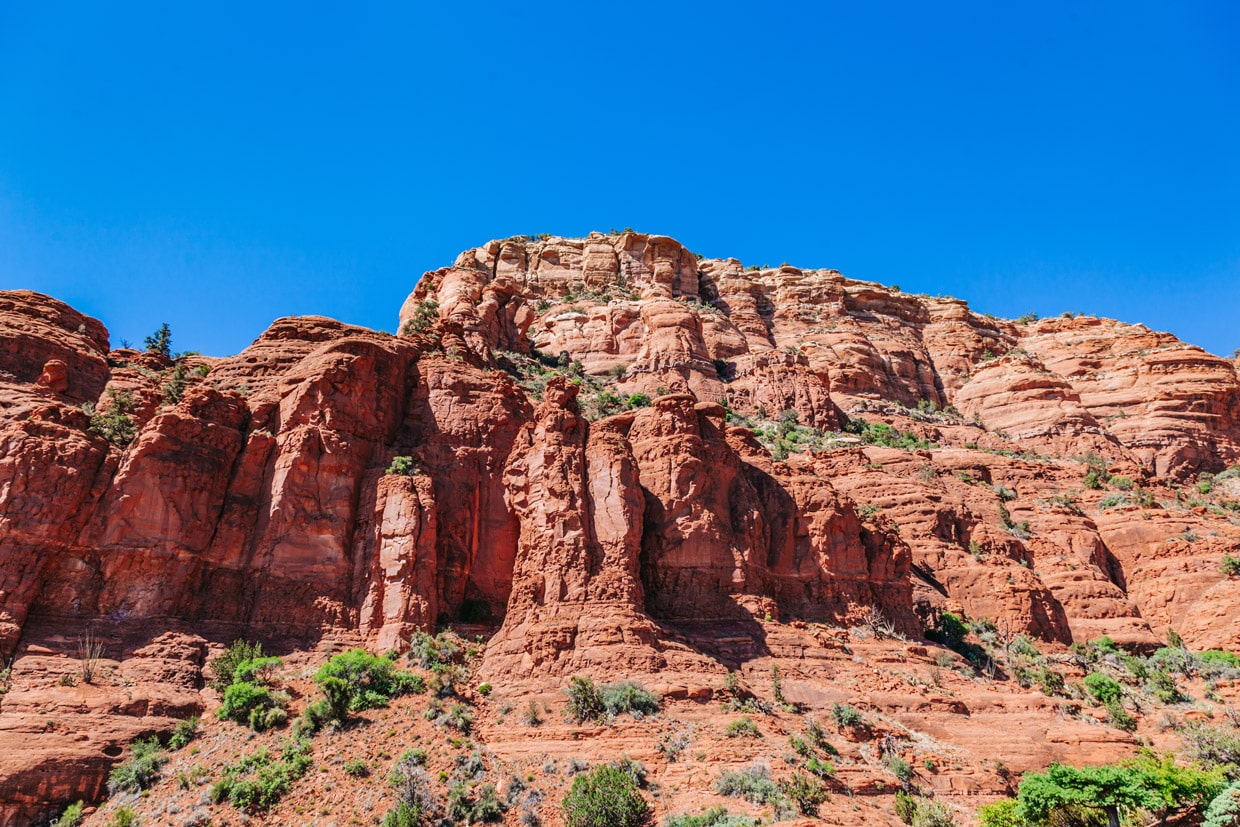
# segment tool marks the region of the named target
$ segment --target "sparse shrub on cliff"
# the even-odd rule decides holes
[[[107,823],[107,827],[135,827],[140,823],[137,815],[129,805],[123,805],[113,811],[110,819]]]
[[[1209,769],[1218,769],[1228,778],[1233,781],[1240,781],[1240,728],[1230,725],[1207,724],[1195,723],[1182,730],[1180,734],[1185,746],[1185,756]]]
[[[414,463],[411,456],[395,456],[391,461],[384,473],[388,475],[411,476],[418,475],[420,472]]]
[[[817,817],[820,806],[827,798],[826,792],[818,779],[804,772],[794,772],[790,777],[778,784],[779,790],[784,799],[791,803],[801,815]]]
[[[603,701],[600,692],[593,682],[588,677],[573,676],[567,689],[568,699],[567,712],[575,722],[580,723],[601,718],[604,713]]]
[[[109,793],[114,795],[119,792],[140,792],[151,786],[158,777],[160,769],[167,760],[166,755],[156,738],[135,741],[132,745],[132,753],[130,759],[114,767],[109,774],[108,783]]]
[[[401,334],[410,334],[423,332],[431,326],[438,318],[439,304],[433,300],[423,300],[417,304],[411,317],[401,328]]]
[[[146,352],[167,358],[171,358],[171,336],[170,327],[167,323],[163,323],[159,329],[149,336],[145,337],[144,342]]]
[[[460,663],[464,658],[464,650],[456,636],[449,632],[443,632],[436,636],[419,631],[414,634],[410,641],[409,659],[425,669],[432,669],[439,665]]]
[[[565,827],[640,827],[649,821],[649,805],[639,791],[638,784],[630,772],[611,765],[602,765],[590,772],[574,779],[572,787],[562,800],[561,807]]]
[[[567,709],[568,716],[578,723],[612,718],[625,712],[636,719],[658,711],[660,704],[659,699],[635,682],[630,681],[608,684],[598,687],[587,677],[574,675],[566,691],[569,698]]]
[[[213,785],[210,792],[211,799],[216,803],[229,802],[239,809],[254,811],[267,809],[277,804],[290,788],[293,782],[305,774],[312,762],[308,743],[294,740],[283,747],[279,761],[273,760],[268,749],[264,746],[254,753],[225,768],[220,781]]]
[[[540,726],[543,721],[540,715],[538,704],[535,700],[531,699],[522,715],[522,720],[527,726],[534,727]]]
[[[101,413],[94,412],[93,407],[88,405],[83,407],[90,416],[89,430],[117,446],[123,448],[132,442],[137,432],[136,426],[130,415],[136,410],[136,403],[133,394],[128,391],[117,392],[114,388],[108,390],[110,402],[107,410]]]
[[[860,419],[853,419],[844,425],[844,431],[858,436],[865,442],[869,444],[906,450],[925,450],[936,447],[935,443],[918,437],[914,434],[906,432],[882,423],[870,423]]]
[[[398,806],[385,817],[385,827],[390,823],[396,827],[412,824],[416,827],[433,822],[440,812],[440,805],[434,793],[434,783],[431,777],[422,766],[423,761],[419,761],[406,754],[393,768],[388,779],[395,789],[399,802]]]

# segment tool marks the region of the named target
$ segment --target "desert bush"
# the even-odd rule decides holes
[[[1119,683],[1105,674],[1099,672],[1095,672],[1086,676],[1083,681],[1083,685],[1098,702],[1104,705],[1116,703],[1120,700],[1122,690]]]
[[[439,304],[433,300],[423,300],[417,304],[412,315],[402,328],[401,332],[406,334],[419,333],[429,328],[438,318]]]
[[[343,769],[345,773],[354,777],[365,777],[370,775],[370,766],[363,760],[357,758],[344,762]]]
[[[79,827],[84,816],[84,802],[80,800],[69,805],[61,814],[57,820],[52,823],[52,827]]]
[[[388,475],[409,476],[415,475],[418,470],[411,456],[394,456],[384,473]]]
[[[409,659],[425,669],[431,669],[444,664],[460,664],[464,658],[464,651],[457,637],[448,631],[435,636],[422,632],[416,632],[410,640]]]
[[[114,767],[109,774],[108,783],[109,792],[114,795],[120,792],[140,792],[150,787],[158,777],[160,769],[167,760],[157,738],[134,741],[132,745],[132,753],[130,759]]]
[[[210,796],[215,803],[228,802],[239,809],[254,811],[267,809],[277,804],[290,788],[293,782],[305,774],[312,762],[307,742],[293,741],[284,746],[279,760],[274,760],[265,746],[256,752],[225,768],[219,781],[211,787]]]
[[[231,720],[248,725],[256,731],[261,732],[283,723],[288,717],[283,708],[288,698],[281,693],[273,693],[266,687],[243,681],[238,681],[231,684],[225,691],[222,705],[215,711],[219,720]]]
[[[649,817],[649,806],[640,792],[632,774],[615,766],[604,765],[574,779],[572,786],[560,804],[565,827],[639,827],[647,822]]]
[[[753,720],[747,716],[743,716],[727,724],[725,732],[728,738],[733,738],[741,737],[750,738],[760,738],[760,732]]]
[[[348,710],[355,711],[386,706],[391,698],[408,693],[414,690],[418,682],[412,674],[396,668],[390,657],[374,656],[359,648],[335,656],[320,668],[314,677],[314,681],[327,693],[325,682],[338,697],[342,689],[331,680],[343,681],[347,689]]]
[[[168,746],[170,750],[178,750],[190,743],[196,736],[199,724],[199,720],[198,716],[193,716],[179,722],[169,737]]]
[[[662,823],[661,827],[756,827],[759,821],[751,816],[732,814],[722,807],[716,807],[697,815],[682,814],[668,816]]]
[[[209,685],[221,693],[233,682],[236,667],[243,662],[262,658],[262,643],[252,643],[242,640],[237,640],[232,645],[223,655],[215,659],[210,663],[209,667],[215,676]]]
[[[113,388],[108,391],[110,402],[107,410],[101,413],[94,412],[93,408],[87,409],[90,414],[89,431],[102,437],[118,447],[124,447],[131,443],[136,436],[137,428],[131,416],[137,407],[133,394],[127,391],[116,392]]]
[[[742,798],[754,804],[764,804],[778,800],[780,796],[779,786],[771,778],[769,768],[763,763],[755,763],[743,769],[722,772],[713,785],[716,792],[725,796]]]
[[[599,694],[606,714],[613,717],[626,712],[635,719],[640,719],[645,715],[657,712],[661,701],[635,681],[626,681],[599,686]]]
[[[845,704],[835,703],[832,707],[832,717],[838,726],[849,728],[861,726],[864,722],[863,714],[854,707]]]
[[[820,806],[827,797],[820,781],[812,776],[802,772],[797,772],[779,784],[779,791],[786,800],[793,804],[802,815],[816,817]]]
[[[1240,827],[1240,782],[1234,782],[1222,790],[1211,802],[1205,812],[1202,827]]]

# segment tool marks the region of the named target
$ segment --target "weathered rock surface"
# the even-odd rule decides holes
[[[0,658],[20,655],[13,688],[0,698],[0,737],[21,745],[0,763],[0,823],[17,823],[45,803],[98,797],[116,745],[196,704],[204,646],[245,636],[309,646],[325,634],[354,634],[378,648],[401,648],[414,631],[460,617],[493,630],[481,674],[537,692],[577,674],[640,676],[689,694],[751,658],[772,656],[771,622],[851,625],[876,616],[913,638],[947,609],[1058,645],[1108,635],[1123,646],[1154,647],[1172,627],[1194,647],[1240,648],[1240,581],[1221,572],[1223,555],[1240,556],[1240,480],[1208,477],[1240,461],[1240,366],[1146,328],[1083,316],[1019,323],[978,316],[959,300],[916,296],[826,270],[746,269],[736,260],[700,260],[669,237],[629,234],[495,240],[422,277],[400,312],[402,335],[390,336],[314,316],[280,319],[236,357],[173,359],[109,348],[104,325],[45,295],[0,291]],[[64,732],[34,733],[25,679],[51,668],[29,649],[32,629],[59,629],[65,641],[98,623],[202,635],[167,668],[142,655],[127,663],[153,698],[118,712],[106,686],[69,693],[101,735],[69,749]],[[121,410],[134,424],[131,442],[101,428],[97,414]],[[910,437],[875,437],[870,423]],[[823,690],[807,672],[807,698]]]

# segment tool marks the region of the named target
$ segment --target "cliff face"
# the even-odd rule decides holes
[[[1223,484],[1208,497],[1182,485],[1240,462],[1240,376],[1235,365],[1145,328],[1085,317],[1017,323],[977,316],[961,301],[909,295],[823,270],[745,269],[735,260],[700,260],[670,238],[631,234],[493,241],[422,277],[400,313],[402,335],[391,336],[315,317],[281,319],[236,357],[170,359],[109,348],[104,326],[41,294],[0,292],[0,658],[18,651],[26,627],[176,628],[217,641],[243,636],[309,641],[345,630],[387,649],[446,615],[497,624],[482,672],[533,685],[583,672],[657,675],[663,681],[725,671],[727,664],[689,633],[707,620],[743,624],[766,618],[851,624],[875,608],[910,636],[946,608],[1059,643],[1107,635],[1124,644],[1153,645],[1171,625],[1192,645],[1240,648],[1240,588],[1217,567],[1223,553],[1240,554],[1240,525]],[[112,410],[135,424],[133,440],[103,438],[97,417]],[[91,735],[115,742],[134,734],[137,722]],[[414,474],[385,473],[396,457],[410,457]],[[1086,487],[1086,457],[1101,471],[1101,488]],[[25,781],[24,802],[48,792]],[[0,744],[25,737],[0,725]],[[191,663],[201,643],[171,659]]]

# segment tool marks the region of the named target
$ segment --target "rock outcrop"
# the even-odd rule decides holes
[[[914,638],[948,609],[1059,645],[1106,635],[1131,648],[1154,647],[1171,626],[1194,646],[1240,647],[1233,618],[1240,587],[1218,567],[1223,555],[1240,555],[1237,491],[1198,484],[1240,461],[1240,376],[1237,365],[1143,327],[1082,316],[1018,323],[976,315],[960,300],[915,296],[825,270],[744,268],[737,260],[701,260],[670,238],[631,233],[509,239],[464,252],[451,267],[424,274],[401,310],[398,337],[314,317],[281,318],[236,357],[174,359],[109,347],[106,328],[56,300],[27,291],[0,291],[0,658],[30,657],[27,627],[85,630],[103,624],[125,636],[163,624],[201,637],[179,658],[201,672],[202,646],[243,636],[310,644],[327,634],[349,633],[379,648],[402,648],[414,631],[460,617],[494,631],[482,672],[533,688],[577,674],[654,676],[683,683],[735,667],[702,637],[703,624],[882,622]],[[83,783],[54,791],[34,766],[48,756],[25,743],[4,766],[0,825],[24,818],[38,801],[97,795],[109,758],[68,756]],[[0,752],[27,738],[23,694],[0,697]]]

